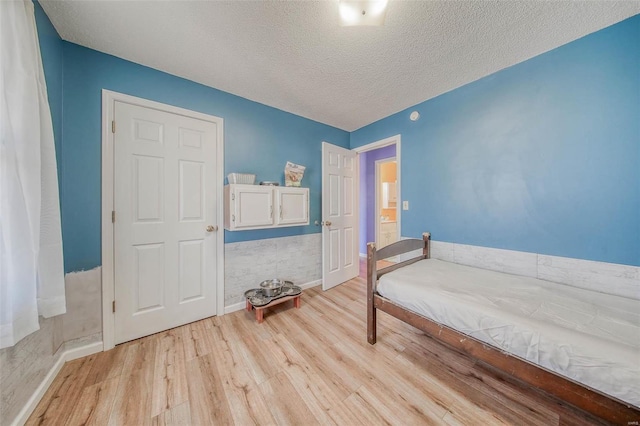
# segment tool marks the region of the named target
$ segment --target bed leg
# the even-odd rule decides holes
[[[431,236],[429,232],[424,232],[423,235],[424,246],[423,249],[423,257],[426,259],[430,259],[430,242]]]
[[[368,343],[372,344],[372,345],[376,343],[377,332],[376,327],[376,310],[377,309],[373,308],[368,311],[367,322],[367,326],[368,330],[367,333],[367,337]]]
[[[377,324],[376,317],[376,309],[374,305],[374,300],[376,276],[376,251],[375,244],[369,242],[367,245],[367,340],[372,345],[376,343],[376,328]]]

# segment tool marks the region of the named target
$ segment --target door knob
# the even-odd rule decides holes
[[[209,225],[208,227],[207,225],[206,231],[209,232],[214,232],[218,230],[218,226]]]
[[[322,220],[321,225],[325,226],[330,227],[332,223],[331,221],[323,221]]]

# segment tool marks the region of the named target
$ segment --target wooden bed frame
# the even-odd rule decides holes
[[[423,240],[415,239],[403,240],[377,250],[374,243],[369,243],[367,247],[367,337],[370,344],[376,344],[376,313],[378,309],[403,321],[423,331],[431,337],[498,369],[513,377],[540,389],[598,417],[617,424],[637,424],[640,419],[640,410],[624,402],[599,392],[496,348],[451,328],[426,318],[395,303],[377,293],[376,288],[378,279],[384,274],[424,259],[430,258],[430,233],[423,233]],[[422,255],[376,270],[377,261],[421,249]]]

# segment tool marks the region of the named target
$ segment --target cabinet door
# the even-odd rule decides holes
[[[397,185],[394,181],[393,183],[389,183],[389,187],[388,191],[389,191],[388,199],[389,203],[394,203],[394,207],[397,200]]]
[[[395,208],[397,200],[397,194],[396,183],[392,182],[382,182],[382,208]]]
[[[281,187],[275,189],[277,200],[278,210],[276,218],[276,225],[283,226],[304,225],[309,224],[309,188],[304,188]]]
[[[380,236],[380,243],[378,249],[382,248],[388,245],[389,245],[389,233],[387,232],[382,232]]]
[[[243,229],[272,227],[274,223],[273,218],[274,209],[273,206],[273,191],[271,187],[254,185],[231,185],[231,202],[233,206],[231,213],[231,229]]]

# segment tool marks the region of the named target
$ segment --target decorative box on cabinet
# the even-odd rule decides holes
[[[225,229],[232,230],[262,229],[280,227],[309,225],[309,188],[229,184],[224,187],[225,208],[224,221]]]

